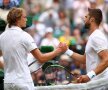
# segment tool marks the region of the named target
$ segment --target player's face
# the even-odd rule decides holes
[[[3,2],[4,6],[10,5],[9,4],[10,0],[3,0]]]
[[[26,27],[26,22],[27,20],[25,11],[23,11],[21,18],[18,23],[19,23],[20,27]]]
[[[85,28],[88,29],[90,28],[90,18],[89,14],[87,14],[84,19],[85,24]]]

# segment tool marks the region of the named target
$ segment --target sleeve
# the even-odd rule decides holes
[[[24,36],[23,37],[23,42],[22,42],[24,47],[25,47],[28,52],[29,52],[37,48],[37,46],[34,40],[29,34],[25,32]]]
[[[99,35],[92,38],[92,48],[98,53],[103,50],[108,49],[108,45],[106,37],[103,35]]]

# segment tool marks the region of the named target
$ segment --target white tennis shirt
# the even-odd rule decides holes
[[[90,36],[87,43],[85,52],[86,56],[86,66],[87,72],[88,72],[95,69],[97,66],[101,61],[101,60],[98,55],[98,53],[102,51],[103,50],[108,49],[108,42],[107,38],[102,30],[97,29],[97,30],[94,31]],[[104,70],[101,74],[97,75],[94,79],[98,79],[106,77],[108,77],[108,68]]]
[[[27,56],[28,52],[29,52],[34,49],[37,48],[37,47],[32,37],[27,33],[20,28],[15,26],[10,27],[12,28],[6,28],[5,32],[3,32],[0,36],[0,50],[2,50],[4,62],[4,71],[5,75],[4,79],[4,83],[17,83],[32,82],[32,80],[30,72],[28,66],[27,60]]]

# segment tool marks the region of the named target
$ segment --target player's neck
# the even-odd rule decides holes
[[[18,27],[21,27],[19,26],[21,25],[17,24]]]
[[[95,30],[99,28],[99,26],[95,24],[93,24],[90,26],[90,30],[89,34],[92,34]]]

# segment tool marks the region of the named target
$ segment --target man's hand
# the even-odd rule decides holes
[[[68,48],[67,44],[65,43],[61,43],[61,41],[58,47],[60,49],[61,49],[62,52],[65,52]]]
[[[68,47],[66,43],[60,43],[57,48],[56,51],[58,54],[65,52],[68,48]]]
[[[87,75],[82,75],[77,79],[77,83],[85,83],[91,80],[90,79]]]

